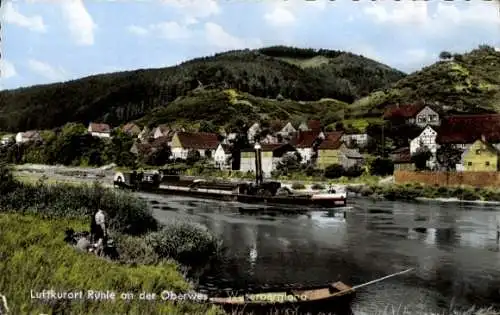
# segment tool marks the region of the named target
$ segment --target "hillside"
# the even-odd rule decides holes
[[[425,101],[438,106],[445,110],[450,109],[463,112],[500,112],[500,52],[496,51],[491,47],[484,45],[466,54],[455,54],[448,58],[409,75],[394,84],[391,88],[378,90],[358,100],[349,108],[347,116],[354,117],[380,116],[386,106],[398,103],[409,103],[417,101]]]
[[[230,89],[211,89],[209,90],[200,90],[191,92],[186,96],[178,98],[165,107],[160,107],[153,110],[148,114],[136,122],[141,125],[156,126],[160,124],[182,125],[196,129],[201,125],[217,127],[222,126],[231,128],[243,123],[248,125],[257,120],[270,121],[277,120],[291,121],[298,124],[306,119],[320,119],[326,126],[342,118],[348,104],[334,99],[325,99],[309,102],[301,101],[268,99],[254,96],[248,93],[243,93]]]
[[[377,89],[381,89],[404,77],[404,74],[387,66],[366,58],[349,53],[326,50],[301,49],[284,47],[271,47],[266,49],[234,51],[219,54],[209,57],[198,58],[173,67],[102,74],[62,83],[35,86],[0,92],[0,129],[10,131],[53,128],[69,121],[86,123],[91,120],[105,121],[113,125],[140,118],[155,108],[162,108],[161,111],[180,113],[178,101],[175,105],[173,101],[187,94],[201,85],[205,88],[221,87],[227,89],[232,88],[253,95],[258,98],[275,98],[280,94],[287,99],[313,101],[325,98],[331,98],[349,103]],[[174,109],[167,109],[174,104]],[[228,108],[229,112],[236,108]]]

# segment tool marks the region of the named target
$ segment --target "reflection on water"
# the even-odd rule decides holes
[[[260,210],[263,206],[249,206],[236,203],[147,195],[147,199],[157,201],[160,207],[153,210],[158,220],[167,221],[177,217],[204,224],[222,238],[233,260],[203,278],[200,289],[209,290],[216,288],[241,288],[265,285],[278,286],[288,284],[319,285],[339,280],[353,285],[363,283],[414,266],[417,271],[360,290],[353,304],[355,314],[374,314],[391,305],[396,308],[400,306],[410,314],[447,308],[452,300],[455,305],[490,304],[500,303],[500,255],[496,238],[496,223],[500,213],[496,207],[466,205],[422,203],[404,203],[356,199],[346,218],[338,211],[323,212],[313,211],[309,216],[303,215],[290,216],[277,215],[273,216],[257,214],[241,214],[239,208]]]

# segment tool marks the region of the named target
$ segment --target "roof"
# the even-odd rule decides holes
[[[383,116],[384,119],[399,118],[412,118],[420,112],[426,106],[424,105],[411,104],[408,104],[404,105],[397,105],[389,107],[385,112]]]
[[[355,159],[363,159],[363,156],[361,155],[357,149],[353,149],[345,148],[346,149],[342,149],[343,154],[348,158]]]
[[[308,148],[312,147],[320,134],[320,131],[300,131],[291,139],[291,144],[297,147],[298,148]]]
[[[137,134],[141,132],[141,130],[136,124],[132,123],[128,123],[122,127],[123,132],[133,134]]]
[[[321,131],[321,122],[318,120],[309,120],[307,123],[308,128],[312,131]]]
[[[219,143],[218,136],[217,134],[213,133],[197,132],[199,133],[187,132],[177,132],[178,138],[183,148],[190,149],[216,149]]]
[[[169,130],[169,129],[167,125],[163,124],[162,125],[158,125],[155,129],[156,132],[156,129],[159,129],[162,133],[170,131]]]
[[[221,143],[218,145],[222,146],[223,151],[226,153],[230,152],[231,148],[232,147],[228,144],[225,144]]]
[[[90,123],[89,127],[92,132],[106,133],[110,133],[111,129],[109,125],[108,124],[100,123]]]
[[[500,114],[489,114],[485,115],[465,115],[449,116],[444,118],[435,141],[440,144],[467,144],[472,143],[483,136],[487,142],[494,143],[500,142]]]
[[[40,133],[38,131],[32,130],[31,131],[27,131],[23,133],[22,134],[23,138],[28,138],[28,139],[40,137]]]
[[[405,163],[411,163],[411,155],[410,148],[408,147],[402,147],[404,148],[400,148],[392,152],[391,157],[394,163],[398,164]]]
[[[151,146],[154,147],[159,147],[163,145],[168,145],[169,143],[172,139],[172,137],[164,136],[163,137],[159,137],[155,139],[151,142]]]
[[[338,149],[341,145],[342,144],[341,139],[343,132],[339,131],[334,131],[336,132],[326,132],[325,134],[325,138],[321,143],[318,148],[318,149],[323,150],[334,150]]]

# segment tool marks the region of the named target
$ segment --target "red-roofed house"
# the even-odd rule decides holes
[[[477,140],[484,136],[488,143],[496,144],[500,143],[500,114],[489,114],[485,115],[460,115],[445,117],[439,130],[436,140],[437,144],[452,144],[457,146],[458,148],[465,149]]]
[[[309,162],[316,153],[317,146],[325,136],[323,132],[319,131],[299,131],[291,141],[290,143],[294,146],[301,156],[302,158],[302,162],[305,163]]]
[[[271,176],[271,172],[275,170],[276,166],[287,153],[294,152],[296,151],[294,147],[290,144],[286,143],[287,144],[261,144],[261,154],[262,168],[263,176],[267,177]],[[255,172],[255,151],[253,147],[241,150],[240,165],[240,172]]]
[[[122,127],[122,131],[127,134],[131,136],[138,136],[141,132],[141,131],[140,127],[133,123],[127,123]]]
[[[201,157],[213,157],[216,150],[219,144],[218,136],[214,133],[196,132],[198,133],[190,132],[176,132],[172,138],[171,145],[172,156],[174,159],[177,158],[186,159],[190,150],[195,150],[199,152]]]
[[[106,138],[110,138],[111,136],[111,129],[109,125],[108,124],[100,123],[93,123],[91,122],[88,127],[88,131],[91,135],[95,137]]]
[[[384,119],[397,123],[403,122],[407,124],[413,124],[418,126],[424,129],[427,125],[436,126],[440,126],[440,118],[438,112],[437,112],[429,106],[413,104],[408,104],[406,105],[398,105],[388,108],[385,112],[383,116]]]
[[[410,148],[408,147],[404,147],[396,150],[391,153],[390,157],[394,164],[394,168],[395,170],[404,171],[413,171],[415,170],[415,166],[413,162],[412,163]]]

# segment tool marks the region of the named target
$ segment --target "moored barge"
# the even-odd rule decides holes
[[[262,204],[278,206],[283,205],[317,207],[326,208],[343,207],[347,205],[347,196],[346,192],[340,191],[338,192],[331,187],[323,192],[319,193],[313,193],[297,192],[275,181],[257,183],[245,182],[235,182],[197,179],[176,175],[164,175],[159,171],[148,173],[140,173],[135,172],[117,172],[114,177],[114,186],[122,188],[155,193],[186,196],[200,198],[233,201],[250,204]]]

